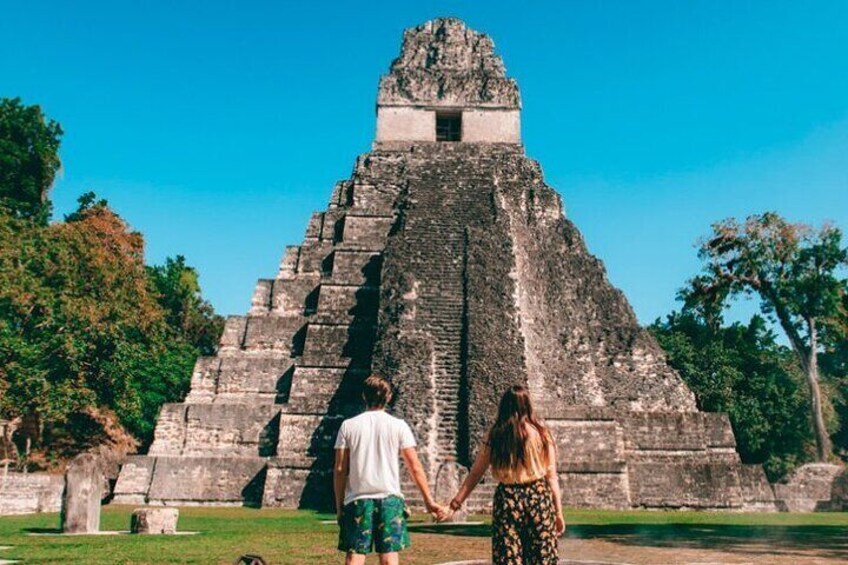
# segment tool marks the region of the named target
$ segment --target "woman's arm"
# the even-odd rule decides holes
[[[556,529],[559,536],[565,529],[565,521],[562,508],[561,492],[557,470],[557,453],[555,444],[552,437],[549,434],[548,455],[549,462],[546,474],[546,478],[552,492],[556,515]]]
[[[446,508],[435,501],[432,497],[428,482],[428,479],[419,458],[415,447],[411,447],[401,450],[401,454],[407,468],[409,475],[420,491],[423,497],[426,509],[438,520],[442,520],[447,517],[448,513]]]
[[[490,451],[487,438],[485,442],[480,448],[476,459],[470,471],[459,490],[450,503],[450,508],[454,511],[458,510],[477,485],[490,465]]]

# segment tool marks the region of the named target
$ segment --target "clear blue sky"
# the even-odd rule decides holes
[[[199,270],[205,294],[222,314],[245,313],[256,278],[274,276],[284,245],[300,242],[310,211],[324,208],[334,181],[349,176],[356,155],[368,151],[373,137],[377,80],[398,52],[403,29],[439,15],[457,16],[491,36],[523,95],[523,135],[528,154],[541,162],[549,184],[563,194],[568,216],[578,223],[592,251],[606,263],[612,282],[624,290],[644,323],[675,308],[674,293],[698,268],[694,244],[714,220],[773,209],[795,221],[819,223],[827,218],[848,229],[848,1],[598,1],[594,2],[264,2],[5,2],[0,10],[0,96],[20,96],[28,103],[38,103],[66,129],[61,153],[65,168],[52,193],[57,218],[70,211],[80,193],[92,188],[146,236],[149,263],[182,253]]]

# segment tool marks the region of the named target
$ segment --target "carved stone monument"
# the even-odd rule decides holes
[[[741,464],[727,416],[697,411],[694,397],[650,334],[641,328],[625,296],[608,282],[602,263],[589,253],[576,226],[565,217],[560,195],[545,183],[540,164],[526,156],[520,134],[520,95],[489,38],[455,19],[436,19],[405,31],[400,54],[379,84],[374,150],[358,157],[351,177],[334,185],[327,208],[310,218],[302,244],[286,248],[278,274],[258,282],[248,314],[228,319],[216,356],[198,358],[186,402],[163,406],[150,452],[125,462],[116,487],[115,502],[170,504],[250,504],[272,506],[331,506],[332,443],[341,420],[360,411],[359,384],[371,370],[388,377],[396,389],[394,413],[408,420],[417,434],[422,460],[435,488],[441,469],[469,466],[506,387],[525,382],[559,445],[559,472],[565,502],[571,506],[610,507],[774,508],[774,495],[760,467]],[[493,485],[489,478],[466,503],[471,511],[489,507]],[[421,504],[411,483],[404,488],[411,502]]]
[[[63,533],[70,534],[90,534],[99,532],[100,521],[101,501],[103,490],[103,475],[99,459],[91,454],[85,453],[76,457],[70,464],[65,474],[65,487],[62,498],[61,523]]]

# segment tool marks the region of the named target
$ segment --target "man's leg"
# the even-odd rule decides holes
[[[367,555],[350,552],[346,553],[345,565],[364,565],[366,557]]]
[[[380,565],[399,565],[399,552],[392,552],[390,553],[383,553],[379,554],[379,559]]]
[[[374,499],[361,499],[344,506],[342,518],[340,522],[339,543],[338,549],[345,552],[345,565],[364,565],[367,555],[371,550],[373,542],[373,534],[374,522],[373,518],[374,508]]]
[[[391,496],[377,502],[377,516],[375,522],[375,534],[374,538],[376,551],[379,555],[381,565],[399,565],[399,552],[410,545],[405,512],[406,507],[402,498],[395,496]]]

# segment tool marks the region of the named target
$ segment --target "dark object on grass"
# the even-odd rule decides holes
[[[235,563],[234,565],[268,565],[268,563],[261,557],[257,555],[249,554],[245,554],[240,557]]]

